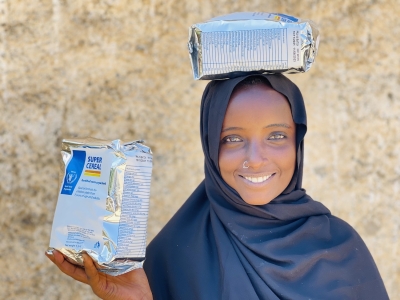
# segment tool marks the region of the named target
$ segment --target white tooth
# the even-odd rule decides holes
[[[248,177],[244,176],[245,179],[254,183],[260,183],[265,181],[271,177],[272,175],[272,174],[268,176],[256,177]]]

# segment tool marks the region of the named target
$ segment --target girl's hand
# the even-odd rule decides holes
[[[83,253],[84,265],[84,269],[70,263],[64,258],[63,254],[58,251],[54,250],[53,255],[45,254],[61,271],[74,279],[83,283],[90,285],[94,293],[99,297],[106,300],[142,300],[153,299],[149,284],[145,273],[142,268],[117,276],[111,276],[98,271],[93,261],[89,255]]]

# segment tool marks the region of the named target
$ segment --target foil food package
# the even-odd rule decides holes
[[[319,42],[319,31],[313,22],[308,20],[302,20],[292,16],[274,13],[252,13],[235,13],[215,18],[203,23],[194,24],[189,29],[189,37],[188,46],[194,78],[207,80],[232,78],[251,73],[299,73],[308,71],[315,60]]]
[[[107,141],[92,139],[72,139],[62,141],[62,159],[65,166],[53,222],[48,254],[55,249],[63,253],[67,260],[78,265],[83,265],[82,253],[86,252],[96,263],[100,271],[115,276],[143,267],[145,257],[150,190],[152,167],[152,151],[140,141],[134,141],[127,143],[123,143],[119,140]]]

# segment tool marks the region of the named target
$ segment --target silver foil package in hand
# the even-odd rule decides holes
[[[115,276],[142,267],[145,258],[150,189],[152,168],[152,151],[139,140],[123,144],[120,140],[108,141],[93,139],[71,139],[62,141],[62,158],[65,166],[52,227],[49,249],[50,253],[55,249],[63,253],[67,260],[78,265],[83,265],[82,253],[87,252],[97,264],[100,271]]]
[[[235,13],[215,18],[203,23],[194,24],[189,29],[189,38],[188,45],[194,78],[207,80],[232,78],[251,73],[299,73],[309,71],[316,57],[319,41],[319,32],[314,23],[308,20],[302,20],[292,16],[275,13],[249,13]]]

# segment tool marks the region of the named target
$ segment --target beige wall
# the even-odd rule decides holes
[[[300,85],[305,97],[309,118],[309,131],[306,141],[306,157],[304,186],[310,194],[356,228],[366,242],[375,258],[392,299],[400,299],[399,241],[400,211],[400,72],[400,21],[400,6],[397,0],[375,1],[355,0],[319,1],[314,0],[248,1],[149,0],[145,1],[111,0],[28,0],[0,0],[0,234],[0,299],[95,299],[88,288],[62,275],[43,255],[48,243],[54,209],[56,204],[60,141],[63,137],[82,136],[127,140],[143,138],[154,152],[154,169],[149,226],[149,239],[154,236],[203,178],[203,157],[199,140],[199,106],[202,90],[207,82],[193,81],[186,46],[188,26],[215,16],[235,11],[277,11],[311,19],[320,25],[322,36],[317,62],[309,73],[289,77]]]

